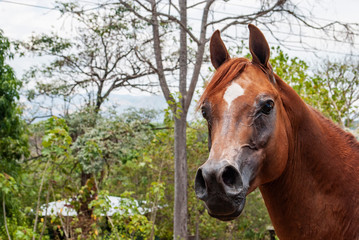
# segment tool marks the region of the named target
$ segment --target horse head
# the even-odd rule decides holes
[[[283,172],[286,166],[289,148],[288,135],[286,129],[290,124],[277,86],[276,79],[269,61],[270,49],[264,36],[260,30],[253,25],[249,25],[250,34],[249,47],[252,57],[252,61],[242,58],[231,58],[217,30],[212,36],[210,43],[211,62],[216,70],[212,79],[206,88],[199,102],[203,117],[207,120],[209,133],[209,145],[210,153],[207,161],[198,169],[195,180],[195,190],[197,197],[205,202],[209,214],[221,220],[231,220],[240,215],[244,207],[246,196],[257,187],[277,179]]]

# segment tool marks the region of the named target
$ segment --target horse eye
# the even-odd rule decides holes
[[[268,100],[268,102],[267,100],[263,106],[262,105],[261,112],[264,114],[268,115],[270,113],[274,106],[274,102],[272,100]]]
[[[207,119],[207,112],[206,111],[202,106],[201,110],[203,118]]]

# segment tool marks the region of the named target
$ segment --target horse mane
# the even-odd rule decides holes
[[[336,124],[331,120],[322,114],[321,112],[314,108],[310,106],[310,107],[316,114],[322,122],[325,122],[325,124],[332,128],[336,133],[344,138],[347,144],[352,147],[357,149],[359,152],[359,143],[356,137],[351,133],[346,131]]]
[[[230,82],[240,75],[244,70],[247,65],[251,63],[248,59],[244,58],[233,58],[228,60],[219,67],[214,74],[211,80],[206,87],[203,94],[198,102],[197,109],[201,106],[208,97],[220,89],[221,89]]]

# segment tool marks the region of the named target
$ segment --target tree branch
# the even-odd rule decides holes
[[[32,239],[35,240],[35,236],[38,220],[39,211],[40,205],[40,199],[43,186],[45,177],[45,173],[48,167],[50,161],[50,157],[47,162],[44,171],[43,169],[42,177],[38,194],[37,204],[36,209],[35,217],[35,221],[33,229],[33,232],[34,234]]]
[[[3,194],[2,205],[3,209],[4,223],[7,235],[9,240],[11,240],[11,236],[10,236],[7,224],[6,215],[6,211],[5,206],[6,208],[5,203],[5,194],[4,192],[3,192],[2,196]]]
[[[186,100],[187,96],[187,69],[188,71],[187,62],[188,57],[187,40],[187,30],[186,32],[187,26],[187,13],[186,2],[185,0],[179,1],[180,11],[180,38],[179,59],[179,91],[182,97],[182,104],[181,108],[182,108],[184,112],[186,112],[185,105]]]
[[[208,0],[205,2],[207,2],[203,10],[201,26],[200,39],[198,46],[198,48],[196,54],[196,58],[193,72],[192,77],[188,91],[186,97],[185,106],[183,107],[187,110],[188,110],[192,100],[193,96],[198,80],[203,60],[204,51],[206,40],[207,21],[208,19],[209,10],[211,6],[214,2],[214,0]]]
[[[162,56],[162,52],[160,43],[159,24],[157,16],[157,5],[155,0],[151,0],[152,16],[152,26],[154,46],[154,50],[157,68],[158,69],[157,73],[159,78],[160,86],[165,97],[166,101],[172,101],[174,100],[171,94],[167,84],[166,78],[164,74],[164,70]]]

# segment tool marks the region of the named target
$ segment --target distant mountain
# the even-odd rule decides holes
[[[155,95],[148,96],[138,95],[136,96],[132,95],[112,94],[109,98],[107,102],[106,100],[105,106],[109,106],[113,105],[120,111],[122,111],[132,107],[135,108],[145,108],[149,109],[162,110],[166,108],[167,104],[163,96]]]

